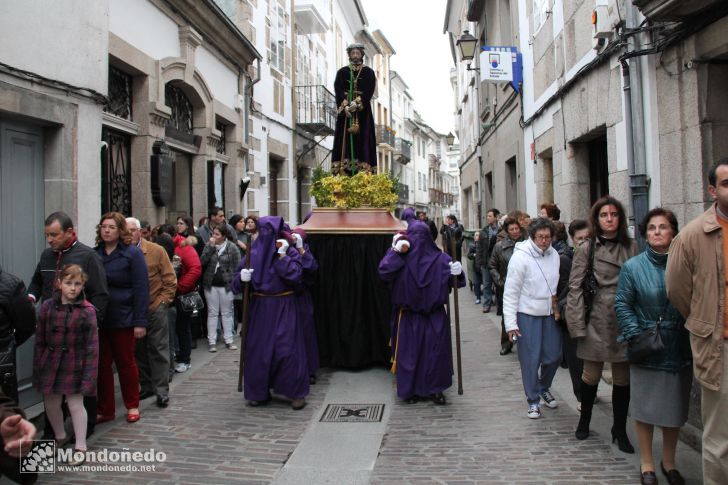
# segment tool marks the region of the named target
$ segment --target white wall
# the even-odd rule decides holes
[[[203,46],[199,46],[195,52],[195,58],[196,66],[207,83],[214,97],[222,103],[230,108],[234,109],[235,105],[235,97],[238,93],[238,74],[232,71],[211,52]]]
[[[179,41],[179,32],[178,25],[165,14],[146,0],[109,0],[109,30],[116,35],[154,59],[161,59],[180,56]]]
[[[92,89],[103,94],[107,93],[108,14],[108,3],[102,0],[66,0],[61,2],[42,0],[2,1],[0,17],[0,62],[75,86]]]

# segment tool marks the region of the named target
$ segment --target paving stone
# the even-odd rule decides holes
[[[448,406],[434,406],[430,401],[409,405],[397,400],[393,377],[378,370],[392,394],[394,403],[386,406],[387,423],[372,470],[342,473],[343,483],[362,484],[557,484],[630,484],[639,482],[639,455],[624,455],[610,443],[611,408],[610,387],[601,383],[590,439],[578,442],[573,434],[578,419],[567,371],[559,369],[553,391],[560,404],[557,409],[544,408],[541,420],[528,420],[517,355],[499,356],[500,316],[481,314],[480,307],[472,304],[468,290],[460,290],[464,384],[464,395],[458,395],[455,386],[446,392]],[[143,403],[141,421],[128,425],[121,414],[115,421],[99,426],[89,443],[90,449],[143,450],[151,448],[166,453],[166,462],[155,464],[155,472],[63,472],[41,477],[38,483],[105,484],[267,484],[277,477],[303,439],[312,422],[317,422],[324,410],[326,394],[337,395],[330,382],[342,373],[323,369],[303,411],[293,411],[287,401],[275,398],[268,406],[249,408],[236,388],[238,352],[209,353],[203,348],[193,352],[193,368],[174,377],[168,409],[158,409],[151,398]],[[690,485],[700,483],[700,455],[680,443],[677,463]],[[312,484],[327,483],[327,476],[314,468],[300,471],[300,478]],[[331,423],[357,440],[356,432],[344,424]],[[654,447],[658,460],[660,445],[657,438]],[[124,409],[119,396],[116,409]]]

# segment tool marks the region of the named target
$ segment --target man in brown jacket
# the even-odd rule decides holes
[[[686,319],[686,328],[690,331],[695,375],[702,387],[702,414],[703,428],[702,447],[704,484],[728,484],[728,392],[728,310],[726,299],[728,275],[727,251],[728,241],[728,158],[716,162],[709,172],[709,192],[715,202],[705,213],[688,224],[673,241],[670,249],[666,272],[667,297]]]
[[[177,284],[177,280],[169,258],[165,250],[161,246],[141,238],[140,223],[136,218],[127,218],[126,223],[133,237],[133,242],[142,250],[148,268],[150,297],[149,314],[149,323],[145,337],[137,340],[135,354],[138,367],[140,387],[140,399],[145,399],[156,394],[158,407],[167,407],[169,402],[169,383],[168,370],[170,366],[169,355],[169,344],[168,309],[175,297]]]

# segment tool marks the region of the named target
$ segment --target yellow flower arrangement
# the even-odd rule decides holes
[[[350,177],[342,175],[333,175],[318,169],[314,174],[311,193],[319,207],[334,207],[344,209],[362,207],[364,206],[382,208],[393,210],[398,197],[396,192],[397,182],[387,174],[372,174],[360,172]]]

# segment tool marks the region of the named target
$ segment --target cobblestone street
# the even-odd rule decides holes
[[[158,409],[151,398],[143,405],[141,422],[127,425],[117,404],[118,420],[99,426],[90,443],[91,450],[99,448],[164,451],[167,460],[148,472],[64,471],[41,477],[40,483],[111,484],[148,484],[313,483],[531,483],[546,484],[587,483],[622,484],[639,483],[639,455],[625,455],[608,442],[611,423],[610,387],[602,382],[592,427],[593,436],[581,443],[572,436],[578,419],[567,370],[559,370],[553,391],[560,404],[557,409],[544,408],[542,420],[528,420],[516,354],[498,356],[499,321],[493,312],[486,317],[472,301],[472,295],[465,289],[460,291],[464,379],[464,394],[458,397],[456,384],[447,394],[448,406],[434,406],[430,401],[407,406],[396,399],[392,376],[381,368],[357,372],[322,370],[303,411],[292,411],[288,402],[280,400],[256,409],[245,405],[242,394],[236,391],[238,353],[222,351],[210,355],[201,343],[193,355],[191,371],[174,378],[169,409]],[[382,423],[319,423],[326,404],[351,402],[386,403]],[[699,454],[681,442],[678,448],[678,467],[691,485],[701,483]],[[655,454],[659,461],[661,446],[656,432]],[[637,445],[630,422],[629,430],[633,445]]]

